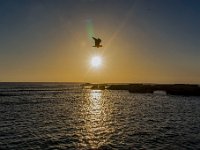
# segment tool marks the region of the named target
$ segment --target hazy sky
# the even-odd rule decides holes
[[[0,0],[0,81],[55,81],[98,82],[137,82],[160,83],[200,83],[200,1],[194,0],[7,0]],[[91,58],[96,55],[101,55],[103,59],[103,63],[101,67],[95,69],[91,67],[90,62]],[[93,35],[102,39],[103,48],[93,48],[93,42],[91,38]]]

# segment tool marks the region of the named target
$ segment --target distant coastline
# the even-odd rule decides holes
[[[98,84],[79,82],[0,82],[0,87],[3,88],[7,85],[12,86],[16,86],[20,85],[20,88],[28,86],[32,86],[36,88],[41,87],[45,88],[47,85],[47,87],[52,86],[62,86],[63,88],[67,85],[76,85],[85,89],[100,90],[125,90],[131,93],[159,93],[171,95],[193,96],[200,96],[200,85],[198,84],[158,84],[138,83],[118,83],[120,84],[114,83],[108,83]],[[8,94],[4,92],[2,93],[0,93],[0,96],[7,96]]]
[[[158,91],[162,91],[166,93],[166,94],[173,95],[193,96],[200,96],[200,85],[196,84],[93,84],[87,83],[82,85],[84,86],[82,87],[87,87],[91,89],[102,90],[106,89],[111,90],[126,90],[130,92],[131,93],[153,93]]]

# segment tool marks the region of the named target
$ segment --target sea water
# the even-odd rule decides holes
[[[134,94],[127,91],[93,90],[81,88],[80,84],[58,83],[0,83],[0,149],[21,149],[84,149],[146,149],[200,149],[200,97],[190,97],[153,94]]]

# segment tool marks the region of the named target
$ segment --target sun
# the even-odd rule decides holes
[[[102,62],[102,58],[99,56],[94,56],[93,58],[92,56],[91,63],[92,67],[93,67],[97,68],[101,66]]]

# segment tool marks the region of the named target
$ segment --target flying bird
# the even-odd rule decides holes
[[[93,38],[95,42],[95,46],[92,47],[97,47],[98,48],[103,46],[101,44],[100,46],[101,40],[99,37],[98,39],[94,37],[91,38]]]

